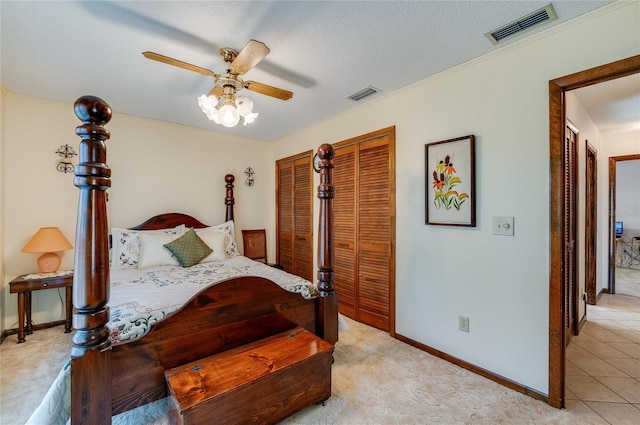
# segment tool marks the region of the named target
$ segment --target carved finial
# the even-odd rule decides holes
[[[104,125],[109,122],[112,116],[112,112],[110,106],[105,101],[98,97],[89,95],[78,98],[74,104],[74,110],[78,118],[86,124],[92,123],[90,124]]]
[[[235,180],[235,178],[233,174],[229,174],[225,175],[225,182],[228,184],[233,184]]]
[[[110,121],[112,114],[111,109],[107,103],[99,97],[87,95],[78,98],[74,104],[74,110],[76,115],[84,124],[76,128],[76,134],[84,139],[94,137],[102,140],[106,140],[110,138],[110,132],[103,126]]]
[[[326,143],[321,145],[318,149],[318,155],[321,160],[322,161],[326,160],[330,162],[332,158],[333,160],[334,155],[334,151],[335,153],[333,146],[330,144]],[[322,167],[322,163],[321,162],[320,167]]]

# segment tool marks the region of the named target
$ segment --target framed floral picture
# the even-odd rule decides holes
[[[426,172],[425,185],[425,206],[426,224],[476,227],[475,171],[475,135],[469,135],[462,137],[431,143],[425,145],[425,166]]]

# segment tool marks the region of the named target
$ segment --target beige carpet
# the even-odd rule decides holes
[[[312,406],[286,419],[282,424],[294,425],[337,424],[359,425],[364,424],[576,424],[601,424],[603,419],[584,405],[574,405],[570,410],[557,410],[542,402],[518,393],[391,338],[388,334],[348,319],[349,330],[341,333],[335,352],[335,363],[333,369],[333,395],[324,406]],[[0,425],[22,425],[37,407],[68,357],[71,343],[70,334],[64,334],[61,326],[29,335],[26,343],[17,345],[15,336],[8,338],[0,347]],[[156,409],[137,409],[114,418],[114,425],[163,425],[167,423],[163,403],[156,403]]]

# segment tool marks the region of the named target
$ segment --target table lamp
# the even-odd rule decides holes
[[[61,257],[54,252],[68,250],[73,248],[69,241],[67,240],[58,227],[44,227],[39,229],[36,233],[23,248],[21,251],[27,253],[44,253],[37,260],[38,267],[41,273],[52,273],[58,270],[61,263]]]

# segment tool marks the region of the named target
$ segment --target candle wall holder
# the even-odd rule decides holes
[[[246,168],[244,172],[246,176],[245,185],[250,187],[254,185],[254,177],[255,173],[253,169],[250,166]]]
[[[70,145],[65,144],[60,147],[55,153],[59,155],[60,159],[56,167],[59,172],[72,173],[74,169],[71,159],[78,154],[74,150]]]

